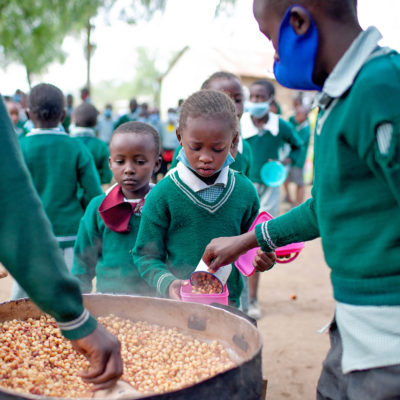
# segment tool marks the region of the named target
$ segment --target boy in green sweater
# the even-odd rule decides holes
[[[136,240],[143,206],[146,198],[152,187],[150,180],[153,174],[157,172],[161,164],[160,151],[160,138],[158,132],[150,125],[139,122],[128,122],[121,125],[115,130],[110,143],[110,153],[109,164],[116,182],[106,193],[96,197],[91,201],[80,223],[74,250],[74,259],[72,273],[80,280],[82,292],[91,292],[93,278],[97,277],[96,292],[149,295],[154,292],[140,276],[132,261],[131,250]]]
[[[70,136],[75,138],[83,143],[90,151],[93,157],[100,179],[101,184],[109,184],[112,178],[112,173],[109,167],[108,158],[109,160],[109,153],[107,144],[96,137],[95,132],[97,121],[98,111],[94,106],[88,103],[83,103],[73,110],[74,128],[70,131]]]
[[[286,244],[321,237],[326,261],[331,270],[331,279],[336,306],[335,318],[330,328],[331,348],[324,363],[317,390],[317,399],[400,399],[400,252],[400,114],[398,102],[400,94],[400,55],[391,49],[378,47],[381,34],[372,26],[364,32],[358,24],[355,0],[324,2],[309,0],[254,0],[254,13],[262,32],[273,41],[276,52],[275,75],[280,83],[292,88],[320,90],[318,103],[320,110],[316,126],[315,145],[315,176],[312,198],[283,216],[257,226],[256,230],[240,237],[220,238],[210,244],[203,257],[214,268],[233,261],[243,252],[260,245],[262,250],[267,251]],[[254,262],[259,265],[261,251]]]
[[[63,253],[67,266],[72,268],[73,248],[80,220],[89,201],[102,192],[99,179],[92,156],[86,146],[68,136],[65,132],[61,132],[57,127],[64,117],[64,96],[58,88],[49,84],[39,84],[32,89],[29,96],[29,115],[36,128],[20,139],[20,147],[34,185],[52,225],[53,231]],[[23,297],[23,293],[14,288],[12,298]],[[78,198],[78,188],[82,188],[82,197]]]
[[[180,163],[166,177],[157,184],[148,197],[144,209],[134,252],[134,261],[142,277],[163,296],[180,300],[180,288],[184,280],[188,279],[201,259],[205,247],[210,240],[221,235],[234,235],[248,230],[258,213],[259,204],[256,192],[250,181],[240,173],[235,172],[228,167],[233,161],[230,151],[238,139],[238,126],[235,106],[228,96],[220,92],[209,90],[202,90],[190,96],[182,105],[177,136],[183,148],[179,156]],[[238,306],[243,284],[239,271],[234,267],[228,281],[229,297],[230,303]]]

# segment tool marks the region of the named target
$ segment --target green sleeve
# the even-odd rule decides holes
[[[70,276],[52,231],[49,221],[45,215],[43,208],[31,181],[30,176],[24,164],[13,128],[2,100],[0,98],[0,177],[0,189],[2,193],[0,200],[0,260],[33,301],[44,311],[52,315],[63,327],[62,332],[68,339],[76,339],[86,336],[96,328],[96,320],[87,313],[83,306],[78,282]]]
[[[102,146],[102,155],[101,160],[102,158],[102,163],[100,172],[100,176],[101,184],[107,184],[111,182],[112,176],[112,171],[110,170],[109,163],[109,155],[108,146],[106,146],[108,145]]]
[[[312,240],[320,236],[318,222],[315,210],[315,202],[313,197],[302,204],[283,215],[261,224],[256,225],[255,231],[258,243],[264,252],[269,252],[278,247],[293,243]]]
[[[74,254],[73,265],[71,273],[79,279],[81,290],[85,293],[90,293],[92,290],[92,281],[96,273],[96,265],[102,249],[102,238],[98,228],[97,219],[97,211],[99,204],[98,198],[94,198],[89,204],[82,219],[81,219],[74,248]]]
[[[167,240],[167,232],[169,224],[167,207],[163,197],[157,195],[160,183],[149,193],[143,210],[139,229],[133,253],[134,263],[136,265],[141,276],[151,287],[156,288],[158,293],[166,297],[168,294],[168,287],[174,280],[178,279],[170,272],[166,263],[166,251],[165,244]]]
[[[182,148],[182,147],[180,144],[176,149],[174,153],[173,157],[169,170],[170,170],[176,167],[178,163],[177,157],[179,153]]]
[[[79,181],[82,188],[82,205],[85,209],[92,198],[102,193],[99,175],[97,171],[93,157],[90,152],[85,145],[79,142],[80,150],[80,155],[78,163],[79,163],[78,167]]]

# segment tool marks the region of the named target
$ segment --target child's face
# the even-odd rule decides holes
[[[256,103],[266,102],[266,101],[270,100],[271,96],[267,89],[264,85],[256,84],[255,84],[250,87],[250,101]]]
[[[123,133],[114,135],[110,144],[110,150],[109,165],[115,179],[122,189],[124,196],[128,199],[132,199],[143,198],[149,190],[149,184],[152,174],[156,172],[160,166],[160,159],[156,150],[154,141],[150,135],[129,133]]]
[[[189,163],[199,176],[206,179],[217,173],[224,163],[232,146],[233,141],[237,139],[237,132],[232,131],[232,126],[226,119],[216,118],[208,119],[201,117],[194,118],[188,117],[183,131],[178,128],[177,132],[178,140],[183,147]]]
[[[18,122],[19,118],[19,111],[17,105],[14,103],[7,103],[6,106],[7,106],[7,110],[9,114],[11,120],[14,126],[16,126]]]
[[[236,79],[229,79],[223,78],[221,79],[215,79],[211,81],[208,88],[214,90],[223,92],[231,98],[235,105],[236,110],[236,114],[240,120],[243,113],[243,95],[242,88],[240,82]]]

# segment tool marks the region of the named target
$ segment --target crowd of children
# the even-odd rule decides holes
[[[93,104],[88,89],[81,92],[81,104],[75,107],[72,96],[68,95],[65,100],[61,91],[51,84],[39,84],[32,89],[27,98],[27,122],[21,122],[21,105],[12,98],[6,98],[7,107],[17,133],[24,159],[71,273],[78,278],[83,292],[90,292],[95,288],[96,292],[162,296],[180,299],[180,285],[189,278],[209,241],[218,236],[232,236],[247,232],[258,213],[269,205],[260,190],[259,168],[269,159],[281,159],[280,150],[287,141],[293,148],[290,157],[303,146],[294,129],[269,109],[274,93],[274,86],[269,81],[257,81],[250,87],[250,102],[246,103],[240,79],[232,73],[220,71],[213,74],[202,84],[200,90],[181,103],[179,109],[169,108],[166,124],[162,124],[147,107],[132,98],[129,103],[129,112],[114,120],[112,113],[112,105],[108,103],[102,116]],[[229,302],[256,318],[261,316],[256,304],[256,290],[251,280],[249,298],[249,281],[234,267],[228,280]],[[11,298],[19,298],[26,295],[15,282]],[[250,128],[241,122],[242,116],[254,125]],[[254,109],[261,106],[263,113],[254,115]],[[265,207],[260,207],[259,198],[263,199]]]

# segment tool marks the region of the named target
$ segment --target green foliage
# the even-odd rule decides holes
[[[6,62],[16,62],[25,66],[27,77],[30,84],[31,74],[42,72],[47,65],[56,60],[63,62],[65,55],[61,49],[63,40],[68,33],[79,30],[86,26],[91,16],[96,15],[99,8],[113,1],[101,0],[82,0],[78,1],[54,0],[0,0],[0,45]]]

